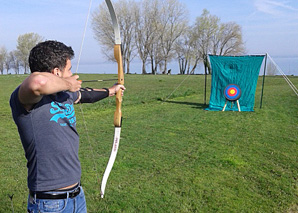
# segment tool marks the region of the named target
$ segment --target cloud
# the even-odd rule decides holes
[[[298,8],[295,7],[290,4],[293,4],[292,1],[274,0],[254,0],[254,5],[257,10],[264,13],[279,17],[283,16],[287,17],[292,16],[292,18],[298,18]]]

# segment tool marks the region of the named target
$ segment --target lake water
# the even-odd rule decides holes
[[[286,75],[293,75],[298,76],[298,56],[296,57],[272,57],[272,58],[275,62]]]

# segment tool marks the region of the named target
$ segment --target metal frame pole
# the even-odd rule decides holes
[[[262,107],[263,97],[264,91],[265,77],[267,65],[267,60],[268,56],[267,58],[268,53],[266,53],[265,57],[265,61],[264,70],[263,77],[262,88],[261,95],[260,106],[260,110]]]

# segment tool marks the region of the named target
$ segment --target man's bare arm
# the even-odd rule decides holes
[[[76,80],[80,77],[76,75],[66,78],[62,78],[55,75],[51,73],[41,72],[36,72],[31,74],[28,78],[24,80],[20,87],[18,96],[20,101],[24,106],[28,110],[30,110],[34,104],[38,103],[42,99],[43,95],[54,94],[61,91],[69,91],[73,92],[78,91],[81,87],[81,82]]]

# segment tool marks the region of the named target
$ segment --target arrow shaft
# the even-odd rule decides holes
[[[111,81],[116,81],[119,79],[102,79],[98,80],[82,80],[82,83],[94,82],[98,82]]]

